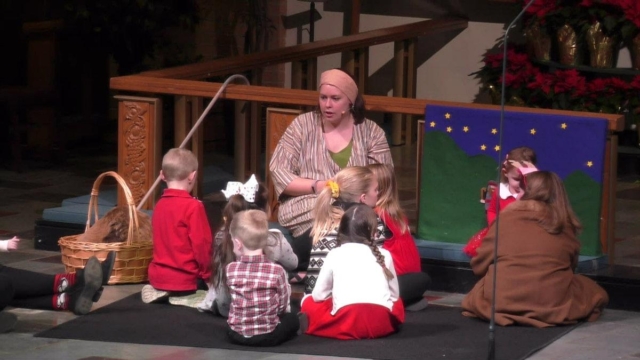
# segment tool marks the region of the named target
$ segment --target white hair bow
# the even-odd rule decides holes
[[[242,184],[241,182],[233,181],[228,182],[225,190],[221,190],[225,196],[228,201],[231,196],[238,194],[241,194],[245,200],[252,203],[255,202],[255,196],[259,188],[259,185],[255,176],[256,175],[252,175],[246,183]]]

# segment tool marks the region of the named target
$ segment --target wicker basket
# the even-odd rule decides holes
[[[76,241],[79,235],[66,236],[59,239],[58,243],[60,247],[62,256],[62,263],[66,266],[66,271],[72,273],[85,266],[88,259],[92,256],[96,256],[100,261],[104,260],[110,251],[116,251],[116,258],[112,274],[108,284],[137,283],[148,281],[148,268],[153,256],[153,244],[152,239],[138,239],[138,217],[134,200],[130,190],[122,177],[115,172],[109,171],[99,175],[92,188],[85,232],[90,228],[92,212],[97,222],[99,217],[97,201],[101,182],[107,176],[114,177],[124,191],[129,211],[129,224],[127,242],[97,243]]]

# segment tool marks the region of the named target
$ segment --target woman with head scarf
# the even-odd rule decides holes
[[[355,166],[365,166],[372,163],[380,163],[393,165],[389,147],[384,131],[374,122],[365,118],[365,103],[352,77],[342,70],[332,69],[322,73],[319,87],[318,110],[299,115],[287,129],[280,140],[271,159],[269,167],[280,204],[278,211],[278,222],[290,230],[294,238],[292,246],[299,260],[298,271],[307,269],[311,244],[310,232],[313,221],[311,213],[317,196],[326,185],[327,181],[335,176],[337,172],[346,167]]]

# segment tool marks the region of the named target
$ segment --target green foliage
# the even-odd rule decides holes
[[[455,143],[448,135],[438,132],[429,132],[424,135],[423,144],[424,148],[421,169],[419,216],[417,227],[417,237],[426,240],[461,244],[465,244],[473,234],[486,226],[486,219],[484,205],[479,202],[480,189],[486,186],[489,180],[495,180],[497,164],[495,160],[487,156],[468,157]]]
[[[583,228],[579,237],[581,244],[581,255],[596,256],[601,254],[601,247],[599,239],[601,199],[602,193],[601,186],[584,173],[579,170],[567,176],[564,180],[564,184],[573,209],[582,224]]]

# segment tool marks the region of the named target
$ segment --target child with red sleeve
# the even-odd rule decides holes
[[[462,251],[470,257],[476,256],[476,252],[488,230],[489,226],[495,221],[497,214],[520,197],[524,190],[521,186],[521,182],[524,176],[523,173],[529,173],[531,170],[536,171],[535,165],[537,161],[535,153],[533,149],[526,147],[519,147],[511,150],[507,155],[505,160],[502,165],[501,174],[501,180],[499,185],[490,196],[486,205],[487,227],[481,230],[472,237]]]
[[[387,250],[391,254],[398,279],[400,298],[404,301],[405,309],[409,311],[418,311],[424,309],[429,304],[423,296],[430,281],[429,277],[426,273],[422,272],[420,256],[413,237],[410,232],[408,221],[400,206],[396,179],[391,167],[384,164],[371,164],[367,167],[373,172],[378,183],[378,198],[375,209],[379,218],[384,225],[384,232],[382,248]]]
[[[154,246],[153,259],[149,266],[149,285],[145,285],[142,290],[142,302],[149,303],[167,298],[171,304],[195,306],[196,301],[188,302],[187,298],[195,293],[198,288],[205,289],[204,284],[209,280],[211,272],[210,261],[212,254],[212,235],[203,204],[189,194],[195,185],[198,161],[190,150],[175,148],[168,151],[162,162],[161,178],[166,182],[167,187],[154,209],[152,220]]]

